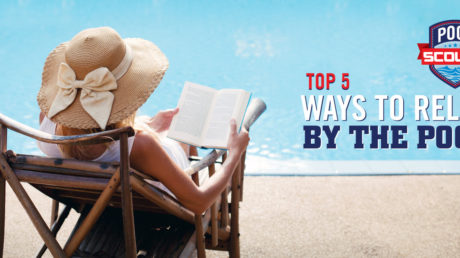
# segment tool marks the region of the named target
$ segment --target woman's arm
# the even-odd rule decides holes
[[[229,154],[221,169],[204,184],[198,187],[187,174],[172,161],[153,135],[143,132],[139,132],[136,136],[131,153],[130,158],[131,166],[136,169],[151,175],[156,178],[175,194],[179,201],[187,208],[196,213],[202,213],[210,206],[215,199],[224,189],[231,178],[242,153],[246,148],[249,141],[248,132],[244,129],[238,134],[236,131],[236,124],[233,120],[231,123],[231,130],[228,143]]]

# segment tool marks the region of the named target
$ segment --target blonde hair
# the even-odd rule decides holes
[[[74,158],[80,160],[88,160],[93,159],[96,157],[91,157],[88,151],[90,148],[94,148],[95,145],[69,144],[58,144],[59,149],[64,157],[65,158]],[[86,129],[82,129],[72,128],[57,124],[56,129],[56,134],[66,136],[74,135],[89,134],[104,131],[99,128]],[[136,115],[136,111],[133,114],[121,121],[114,124],[108,125],[105,130],[111,130],[128,126],[134,127],[134,123]],[[97,145],[104,145],[105,148],[104,151],[114,142],[101,143]]]

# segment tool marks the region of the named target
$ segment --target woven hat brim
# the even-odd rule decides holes
[[[162,79],[169,65],[167,58],[156,45],[149,41],[138,38],[128,38],[123,40],[132,48],[133,59],[130,67],[126,73],[117,82],[117,90],[111,91],[114,95],[114,100],[110,116],[107,125],[113,124],[123,120],[135,112],[149,97],[158,86]],[[65,62],[65,52],[68,42],[61,44],[50,53],[45,63],[42,75],[42,85],[38,94],[37,99],[41,111],[46,115],[58,91],[58,86],[56,85],[58,69],[61,62]],[[69,107],[51,118],[53,122],[72,128],[85,129],[97,128],[99,127],[95,120],[83,109],[79,100],[80,90],[75,100]]]

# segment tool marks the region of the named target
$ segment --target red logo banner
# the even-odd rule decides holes
[[[460,65],[460,48],[429,48],[429,43],[418,43],[419,51],[420,51],[417,59],[422,61],[422,65]]]

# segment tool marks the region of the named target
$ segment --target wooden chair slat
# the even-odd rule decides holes
[[[55,200],[52,201],[51,215],[50,222],[50,226],[54,224],[54,223],[57,219],[59,211],[59,202]]]
[[[30,183],[32,184],[47,185],[51,187],[57,185],[63,187],[71,188],[82,189],[103,190],[109,180],[101,178],[93,178],[64,175],[47,173],[27,170],[16,169],[15,173],[20,181]]]
[[[232,186],[231,199],[231,221],[230,250],[230,257],[239,257],[240,253],[239,248],[239,209],[240,195],[239,197],[240,191],[239,192],[240,185],[240,181],[239,176],[241,172],[241,162],[237,167],[233,175],[232,179],[232,183],[231,188]]]
[[[56,236],[58,232],[63,224],[68,215],[69,215],[71,208],[70,206],[66,206],[61,213],[52,224],[51,227],[51,234],[52,232],[53,236]],[[44,244],[38,253],[36,257],[38,258],[42,256],[45,252],[47,248],[48,247]]]
[[[39,166],[26,164],[12,164],[12,168],[16,170],[31,171],[42,172],[48,174],[63,175],[74,176],[84,178],[84,177],[89,178],[96,178],[107,179],[111,178],[112,174],[101,173],[81,170],[66,169],[62,168],[50,167]]]
[[[211,209],[211,227],[212,231],[211,235],[212,239],[212,246],[217,246],[218,242],[218,236],[219,238],[218,231],[218,223],[217,214],[218,212],[217,207],[218,207],[216,202],[212,204]],[[211,164],[208,168],[209,177],[212,177],[215,173],[215,165],[213,164]]]
[[[246,151],[242,154],[242,155],[240,163],[241,164],[240,175],[239,174],[240,180],[240,202],[244,201],[243,200],[243,193],[244,175],[245,167]]]
[[[6,195],[5,188],[6,190],[5,178],[2,176],[0,179],[0,254],[3,254],[5,227],[5,213]],[[5,153],[7,148],[7,127],[2,124],[0,124],[0,149],[1,153]]]
[[[221,195],[221,227],[226,228],[228,224],[229,220],[228,200],[228,198],[229,192],[226,187]],[[222,157],[223,161],[225,161],[227,154],[224,154]]]
[[[120,173],[118,170],[112,177],[109,182],[106,186],[91,210],[88,215],[82,223],[82,224],[75,233],[73,237],[67,242],[64,248],[65,254],[70,257],[73,254],[97,220],[107,205],[117,188],[120,183]]]
[[[228,226],[224,228],[223,227],[219,227],[218,230],[219,233],[218,234],[219,238],[217,239],[220,241],[227,241],[230,237],[230,226]],[[207,248],[212,248],[217,247],[212,245],[211,240],[208,245],[208,242],[207,244]],[[212,234],[212,232],[213,231],[209,230],[211,228],[208,228],[207,232],[205,233],[210,234]]]
[[[196,246],[197,242],[198,230],[196,230],[195,231],[193,235],[188,241],[184,248],[184,250],[181,255],[180,257],[191,257],[193,253],[193,250],[197,249],[198,252],[198,247]],[[210,212],[205,212],[201,219],[202,219],[201,228],[201,232],[206,232],[208,228],[210,222],[211,216]],[[195,229],[196,229],[197,226],[195,224]]]
[[[55,158],[20,154],[15,154],[8,157],[8,161],[12,164],[13,167],[23,165],[29,165],[31,169],[33,166],[40,167],[46,167],[48,168],[53,167],[61,169],[66,169],[80,171],[85,171],[98,173],[106,175],[110,178],[112,174],[116,171],[118,167],[118,163],[111,163],[88,161],[83,161],[72,159]]]
[[[205,239],[203,227],[202,214],[195,214],[194,219],[195,226],[196,232],[196,242],[197,254],[198,258],[204,258],[206,257],[205,248]],[[198,187],[200,183],[200,182],[198,173],[195,173],[191,175],[194,182]]]
[[[122,133],[120,141],[120,173],[122,204],[123,225],[124,231],[125,249],[125,253],[127,258],[136,258],[136,244],[134,223],[133,204],[131,185],[130,181],[129,172],[129,165],[128,142],[128,136],[126,133]]]

